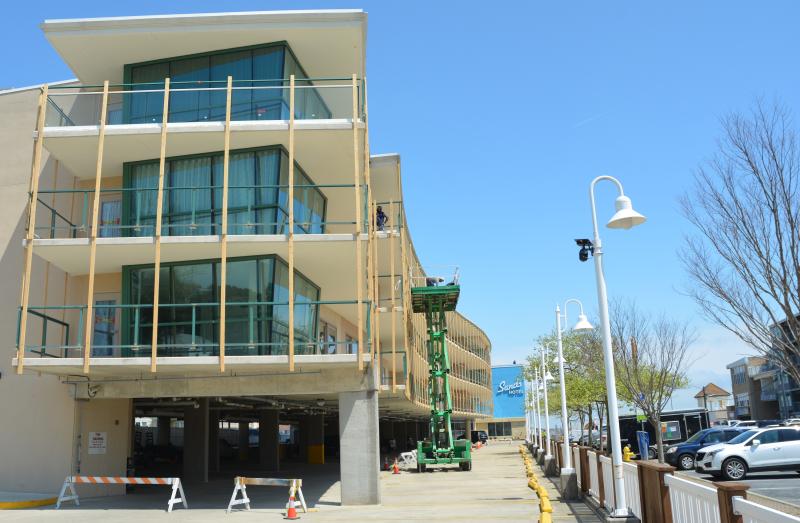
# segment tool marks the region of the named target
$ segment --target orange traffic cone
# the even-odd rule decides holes
[[[289,520],[293,520],[300,519],[298,515],[296,510],[295,503],[294,493],[291,493],[289,499],[287,511],[286,515],[284,519]]]
[[[400,474],[400,472],[397,459],[395,459],[394,462],[392,469],[393,469],[393,474]]]

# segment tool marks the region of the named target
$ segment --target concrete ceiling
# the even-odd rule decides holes
[[[83,84],[98,84],[106,80],[120,84],[123,79],[123,65],[159,59],[280,41],[287,41],[310,77],[348,77],[355,73],[360,77],[364,76],[367,14],[360,10],[319,10],[315,11],[286,11],[219,13],[56,20],[46,20],[41,27],[50,43]]]

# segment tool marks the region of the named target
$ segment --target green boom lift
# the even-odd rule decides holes
[[[417,467],[419,472],[424,472],[427,465],[458,464],[463,471],[471,471],[471,442],[465,439],[453,440],[451,421],[451,414],[453,409],[449,383],[450,361],[446,343],[446,312],[455,310],[460,291],[460,286],[453,284],[443,286],[412,287],[411,291],[412,305],[414,313],[425,313],[428,335],[427,341],[429,370],[428,390],[431,406],[429,437],[417,443]]]

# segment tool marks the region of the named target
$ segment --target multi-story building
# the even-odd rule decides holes
[[[269,473],[288,460],[316,464],[339,461],[342,503],[377,503],[380,498],[378,472],[382,454],[398,452],[426,434],[429,406],[425,319],[410,310],[410,288],[427,279],[407,230],[398,154],[370,154],[365,50],[367,17],[361,10],[206,14],[45,21],[44,34],[77,79],[0,93],[3,197],[2,330],[17,353],[3,357],[0,395],[4,424],[0,437],[0,490],[55,492],[67,474],[125,475],[129,459],[139,475],[155,458],[168,454],[185,481],[206,481],[220,471],[228,477],[249,466]],[[448,313],[453,417],[466,427],[491,414],[490,342],[481,329],[458,313]],[[238,431],[238,453],[231,459],[225,437],[231,430]],[[94,494],[122,492],[98,486]]]
[[[779,415],[778,404],[774,384],[774,372],[766,368],[766,360],[761,357],[744,357],[725,366],[730,369],[734,404],[733,413],[734,419],[753,420],[776,419]]]

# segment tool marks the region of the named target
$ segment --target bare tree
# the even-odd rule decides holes
[[[665,461],[661,428],[661,415],[674,391],[688,385],[686,371],[690,363],[688,353],[695,336],[687,324],[661,316],[653,318],[638,311],[634,303],[624,304],[617,302],[613,307],[611,323],[617,376],[627,393],[625,398],[641,409],[655,430],[659,462]],[[646,450],[640,449],[644,460]]]
[[[768,106],[759,101],[749,115],[733,114],[722,120],[724,134],[719,141],[716,156],[696,172],[694,190],[682,199],[683,213],[700,233],[687,239],[681,257],[694,285],[688,292],[701,307],[705,315],[787,370],[795,380],[800,381],[798,336],[800,332],[800,197],[798,191],[799,163],[798,137],[790,112],[778,103]]]

